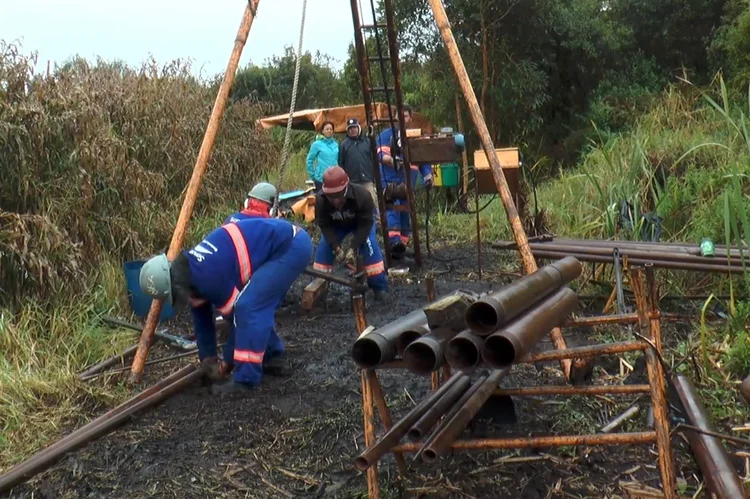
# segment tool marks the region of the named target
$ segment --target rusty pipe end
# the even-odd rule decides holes
[[[518,352],[522,351],[523,347],[514,336],[497,333],[490,336],[485,340],[481,353],[484,362],[492,367],[500,369],[508,366],[512,364],[516,358]]]
[[[406,349],[409,345],[423,336],[430,333],[430,328],[426,327],[417,327],[403,331],[398,337],[396,341],[396,349],[399,355],[403,356]]]
[[[568,283],[576,279],[581,275],[583,268],[581,262],[576,258],[572,256],[567,256],[549,265],[551,267],[558,271],[562,278],[562,284]]]
[[[487,336],[497,329],[499,324],[504,321],[504,316],[502,308],[498,302],[491,298],[484,298],[473,303],[467,309],[465,317],[465,321],[468,328],[475,334],[481,336]]]
[[[370,468],[371,464],[367,458],[361,455],[356,458],[354,464],[355,466],[358,470],[363,472]]]
[[[448,342],[445,351],[445,358],[447,363],[455,369],[467,371],[473,369],[480,363],[481,357],[481,349],[483,345],[482,339],[468,331],[460,334]]]
[[[421,457],[422,457],[422,461],[427,464],[430,464],[437,460],[437,453],[433,448],[429,447],[423,451]]]
[[[383,362],[387,362],[395,356],[396,352],[395,346],[382,336],[376,333],[370,333],[355,341],[352,350],[352,357],[354,361],[360,368],[365,369],[372,368]]]
[[[407,365],[407,369],[412,372],[419,375],[428,375],[440,366],[443,355],[443,348],[439,341],[432,337],[424,337],[411,343],[405,350],[403,354],[403,359]]]

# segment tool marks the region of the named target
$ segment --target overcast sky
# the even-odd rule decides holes
[[[98,55],[108,60],[120,59],[137,66],[152,53],[160,66],[176,58],[192,58],[196,74],[202,67],[205,75],[224,71],[246,3],[244,0],[63,0],[0,0],[0,38],[7,42],[19,40],[26,54],[36,50],[39,55],[39,69],[45,68],[48,61],[61,62],[76,54],[91,59]],[[273,55],[282,54],[285,44],[297,47],[301,17],[302,0],[262,0],[239,65],[243,66],[250,62],[260,64]],[[339,69],[345,62],[348,44],[354,39],[349,0],[308,0],[303,50],[314,53],[318,50],[335,58],[334,65]],[[364,16],[367,23],[372,16]],[[370,2],[362,2],[364,8]]]

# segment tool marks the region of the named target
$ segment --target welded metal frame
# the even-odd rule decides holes
[[[518,396],[584,395],[589,396],[632,394],[649,394],[654,408],[654,429],[650,431],[606,434],[563,435],[464,440],[456,440],[449,447],[453,450],[519,449],[533,447],[552,447],[574,445],[593,445],[656,444],[665,499],[678,499],[674,464],[671,446],[664,369],[661,363],[662,342],[661,335],[661,316],[658,306],[658,291],[652,266],[643,268],[629,268],[630,281],[636,300],[636,313],[569,320],[563,327],[573,327],[580,324],[592,325],[605,324],[638,324],[642,336],[634,341],[592,345],[567,349],[528,354],[519,362],[532,363],[564,359],[580,359],[636,351],[644,351],[649,383],[638,385],[550,386],[499,388],[494,392],[501,395]],[[361,370],[365,443],[368,447],[377,441],[373,405],[377,406],[385,432],[389,431],[393,425],[376,370],[405,367],[402,361],[393,361],[374,368]],[[403,453],[419,453],[426,442],[401,443],[388,450],[395,456],[399,473],[403,475],[406,469]],[[367,469],[367,484],[370,499],[380,499],[377,464]],[[365,311],[361,297],[353,296],[353,309],[359,334],[366,329]],[[429,275],[426,284],[430,300],[434,300],[434,283]],[[431,383],[433,391],[441,385],[437,371],[432,374]],[[444,372],[443,383],[450,377],[450,371]]]

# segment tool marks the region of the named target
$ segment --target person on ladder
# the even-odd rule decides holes
[[[248,193],[242,210],[227,217],[224,223],[236,222],[252,218],[269,218],[271,209],[278,191],[272,184],[266,182],[262,182],[255,185]]]
[[[182,251],[171,263],[164,253],[149,259],[142,268],[139,278],[141,289],[152,298],[165,300],[177,309],[191,305],[200,361],[210,365],[209,376],[215,380],[227,375],[234,366],[233,379],[227,383],[210,387],[213,394],[244,394],[260,383],[264,373],[271,375],[286,375],[289,371],[283,343],[276,333],[274,327],[275,311],[282,298],[311,261],[313,248],[310,236],[303,229],[282,219],[255,218],[225,224],[208,234],[203,241],[188,251]],[[225,351],[226,362],[219,361],[217,355],[214,309],[234,325],[235,341],[233,351]]]
[[[339,166],[333,166],[324,171],[322,191],[316,196],[316,223],[321,230],[322,236],[315,253],[314,268],[326,272],[333,272],[335,263],[350,263],[356,265],[357,255],[362,254],[369,287],[373,290],[376,300],[381,300],[389,289],[381,250],[378,246],[373,215],[375,208],[370,194],[367,188],[361,185],[350,183],[347,173]],[[351,239],[348,249],[344,249],[343,240],[351,234]]]
[[[393,128],[389,126],[378,135],[376,143],[380,171],[384,189],[390,183],[403,184],[406,180],[402,154],[393,156],[392,151],[396,148],[400,151],[400,137],[398,133],[398,121]],[[393,258],[398,259],[403,258],[411,236],[410,215],[408,211],[398,211],[393,209],[387,211],[388,238]],[[417,183],[417,171],[422,177],[424,186],[428,189],[432,187],[433,179],[430,164],[409,165],[409,171],[412,177],[412,186],[415,187]],[[411,121],[412,108],[405,104],[403,108],[404,120],[407,128]],[[392,204],[408,206],[408,199],[397,199]],[[394,127],[398,136],[393,136]]]

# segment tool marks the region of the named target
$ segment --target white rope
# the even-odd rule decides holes
[[[277,190],[280,190],[284,179],[289,154],[289,150],[291,139],[291,132],[293,117],[296,101],[298,86],[301,64],[303,40],[305,24],[306,10],[307,0],[303,0],[302,11],[302,15],[299,38],[296,64],[291,102],[285,138],[282,152]],[[271,212],[274,216],[278,212],[279,196],[277,195]]]

